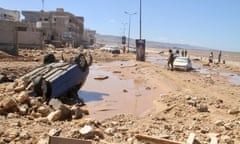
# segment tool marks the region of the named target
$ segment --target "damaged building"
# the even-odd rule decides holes
[[[50,43],[56,46],[57,47],[65,47],[63,46],[72,47],[79,47],[81,44],[83,39],[84,29],[84,17],[75,16],[69,12],[65,12],[63,8],[57,8],[57,10],[55,11],[51,11],[47,12],[43,11],[22,11],[22,13],[25,18],[23,22],[27,23],[28,24],[32,24],[36,26],[35,29],[42,32],[44,42],[48,44]]]

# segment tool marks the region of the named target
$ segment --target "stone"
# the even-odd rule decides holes
[[[37,122],[48,123],[49,121],[47,117],[38,117],[40,118],[36,118],[35,121]]]
[[[50,113],[47,117],[49,121],[54,121],[52,122],[59,120],[60,120],[62,113],[62,111],[61,110],[57,110],[55,111]]]
[[[5,137],[9,139],[11,141],[17,137],[20,135],[18,134],[20,134],[18,129],[8,129],[5,133]]]
[[[104,130],[104,134],[105,133],[110,136],[113,136],[116,131],[116,128],[107,128]]]
[[[208,106],[205,104],[200,104],[200,106],[196,109],[200,112],[210,112],[208,110]]]
[[[11,98],[9,97],[5,97],[0,103],[0,110],[1,108],[5,111],[10,110],[10,109],[18,107],[17,106],[17,104],[15,99],[11,97]]]
[[[16,92],[20,92],[24,90],[25,90],[25,86],[23,84],[21,85],[20,85],[14,88],[15,93]]]
[[[47,106],[43,105],[43,106],[38,107],[37,112],[42,114],[43,117],[44,115],[44,117],[48,115],[50,112],[49,108]]]
[[[192,106],[196,107],[197,104],[196,101],[192,100],[188,100],[187,103],[188,104]]]
[[[26,115],[28,111],[28,105],[24,104],[25,105],[21,105],[19,108],[18,106],[19,112],[21,115]]]
[[[61,115],[60,120],[62,120],[71,119],[72,117],[71,109],[65,105],[63,104],[62,104],[59,109],[61,111]]]
[[[222,120],[217,120],[215,123],[216,126],[223,126],[224,125],[224,121]]]
[[[110,78],[108,76],[104,75],[98,75],[93,78],[96,80],[104,80]]]
[[[88,134],[94,130],[94,128],[92,126],[86,125],[84,127],[79,130],[81,131],[79,131],[81,135],[85,135]]]
[[[240,113],[240,112],[239,108],[233,108],[235,109],[230,109],[229,108],[228,113],[232,115],[236,115],[236,114]]]
[[[225,136],[227,135],[221,137],[221,138],[225,144],[234,144],[234,142],[230,136]]]
[[[57,129],[59,128],[55,129],[51,129],[48,134],[50,136],[59,136],[61,132],[61,129]]]
[[[79,119],[83,117],[82,112],[81,113],[80,107],[78,107],[74,110],[75,111],[71,113],[73,113],[72,118],[75,119]],[[73,110],[72,109],[72,111],[73,111]]]
[[[60,108],[62,104],[63,106],[63,104],[60,100],[56,99],[51,99],[49,102],[49,106],[50,106],[55,110],[61,109]]]
[[[30,134],[26,131],[21,131],[19,137],[22,139],[27,140],[31,138]]]
[[[89,115],[89,112],[87,108],[81,107],[80,109],[81,113],[86,114],[84,115]]]
[[[33,108],[33,106],[39,107],[42,103],[41,103],[39,98],[30,98],[30,104]]]
[[[124,90],[123,88],[123,92],[126,93],[129,91],[125,89]]]
[[[24,103],[29,100],[29,96],[27,92],[26,91],[22,91],[22,93],[21,91],[19,95],[16,95],[16,99],[18,103]]]

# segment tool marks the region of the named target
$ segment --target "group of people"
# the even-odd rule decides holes
[[[168,63],[168,68],[172,70],[173,70],[173,63],[175,58],[179,56],[180,56],[179,53],[179,52],[178,48],[174,54],[173,52],[170,48],[169,50],[169,54]],[[187,57],[187,51],[188,50],[184,49],[181,51],[181,55],[183,57]]]
[[[213,52],[211,52],[209,56],[209,63],[213,63]],[[221,63],[221,59],[222,53],[223,52],[219,51],[218,58],[218,63]]]

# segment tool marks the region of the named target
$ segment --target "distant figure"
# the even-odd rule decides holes
[[[123,53],[125,53],[126,49],[125,45],[123,48]]]
[[[184,52],[186,54],[183,56],[187,57],[187,51],[186,48]]]
[[[221,54],[222,52],[220,50],[218,57],[218,63],[221,63]]]
[[[182,57],[184,57],[184,49],[182,49],[181,54]]]
[[[168,69],[169,67],[172,71],[173,69],[174,55],[171,49],[170,48],[169,52],[168,65]]]
[[[209,56],[209,63],[213,63],[213,52],[211,52]]]

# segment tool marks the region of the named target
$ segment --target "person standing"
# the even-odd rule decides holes
[[[185,48],[184,54],[185,52],[185,57],[187,57],[187,50]]]
[[[211,52],[209,56],[209,63],[213,63],[213,52]]]
[[[169,67],[172,71],[173,69],[174,55],[171,49],[170,48],[169,52],[168,65],[168,69]]]
[[[218,57],[218,63],[221,63],[221,58],[222,52],[220,50]]]
[[[181,54],[182,57],[184,57],[184,49],[182,49]]]

